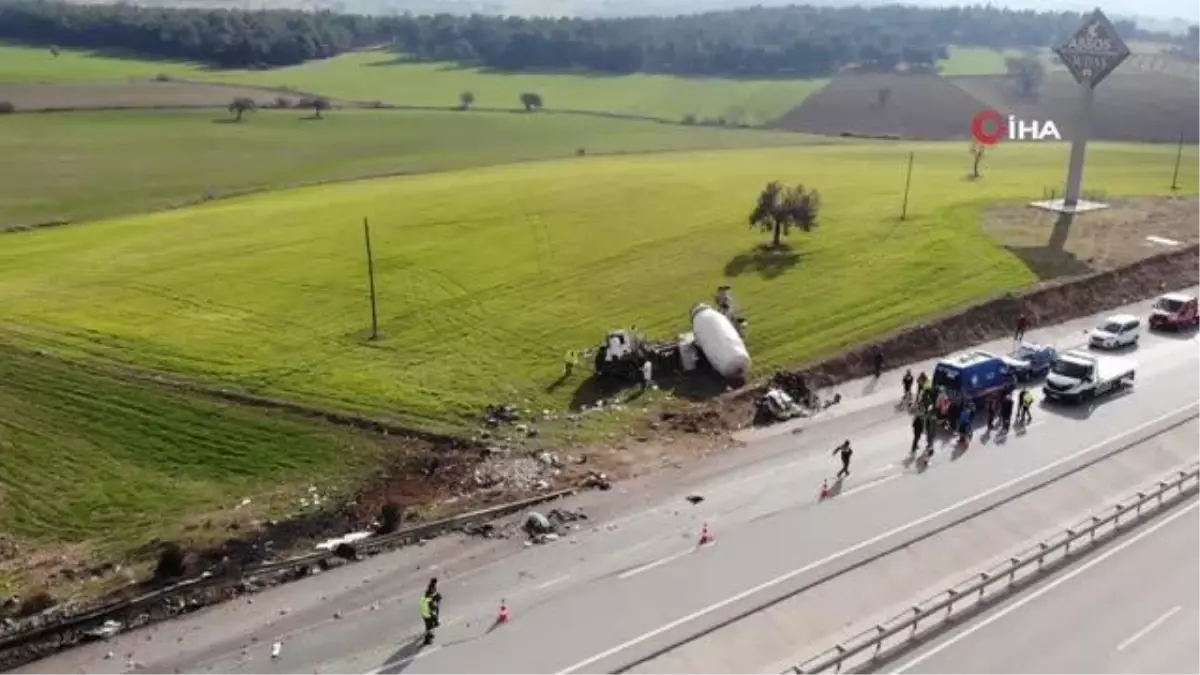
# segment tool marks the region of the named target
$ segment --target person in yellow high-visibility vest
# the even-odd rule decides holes
[[[425,591],[420,600],[419,606],[424,625],[424,643],[427,645],[432,643],[434,639],[434,630],[439,624],[441,595],[437,588],[437,577],[431,578]]]

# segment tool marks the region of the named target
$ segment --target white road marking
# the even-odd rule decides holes
[[[1176,520],[1189,514],[1200,506],[1200,502],[1194,502],[1188,507],[1167,517],[1131,539],[1123,542],[1077,568],[1045,585],[1028,595],[996,612],[982,621],[955,635],[893,671],[893,675],[904,672],[1018,609],[1039,598],[1064,583],[1074,578],[1133,545]]]
[[[1196,406],[1194,402],[1141,424],[1123,433],[1045,465],[1020,476],[879,534],[818,560],[805,565],[677,619],[558,671],[557,675],[567,675],[683,625],[822,566],[921,525],[1018,484],[1026,480],[1086,455],[1118,439],[1134,435],[1144,429]]]
[[[535,587],[535,590],[543,590],[552,586],[563,582],[571,578],[570,574],[557,577],[542,583]]]
[[[1116,647],[1116,651],[1122,651],[1129,646],[1168,620],[1169,618],[1182,609],[1182,607],[1177,605],[1128,638]]]
[[[894,474],[860,486],[835,496],[835,497],[846,497],[884,484],[890,481],[901,477],[901,474]]]
[[[688,549],[630,570],[618,575],[618,579],[626,579],[641,573],[671,562],[692,553],[694,549]]]

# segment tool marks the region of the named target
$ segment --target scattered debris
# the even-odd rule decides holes
[[[123,627],[122,623],[115,620],[109,619],[98,627],[85,632],[87,636],[98,639],[109,639],[119,633]]]
[[[595,488],[604,491],[612,489],[612,484],[608,479],[606,474],[592,471],[586,476],[582,482],[582,486],[588,488]]]
[[[700,495],[693,494],[686,497],[686,501],[694,505],[700,503],[704,501],[704,497]]]
[[[351,544],[362,540],[372,536],[372,531],[360,531],[347,534],[340,537],[334,538],[318,543],[315,548],[319,550],[333,550],[343,544]]]
[[[484,417],[485,424],[490,427],[496,427],[506,423],[512,423],[520,418],[520,413],[516,407],[510,404],[491,404],[486,409]]]
[[[547,543],[558,540],[563,534],[568,524],[587,519],[587,515],[581,510],[560,509],[556,508],[549,511],[545,515],[536,511],[530,511],[526,516],[521,529],[528,535],[527,545]]]
[[[272,644],[271,653],[271,658],[276,659],[280,658],[281,654],[282,644],[279,640]]]

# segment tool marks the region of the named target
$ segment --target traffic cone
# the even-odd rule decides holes
[[[829,492],[828,481],[826,478],[822,483],[819,493],[819,501],[823,501],[829,497]]]
[[[698,546],[702,546],[713,543],[714,539],[711,534],[707,523],[703,523],[698,542]]]
[[[510,615],[505,600],[502,600],[499,609],[496,621],[498,623],[504,623],[508,622]]]

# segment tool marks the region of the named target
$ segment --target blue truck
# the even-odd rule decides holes
[[[993,395],[1011,392],[1018,383],[1018,376],[1004,358],[981,352],[972,352],[946,358],[938,362],[934,370],[932,385],[935,392],[943,387],[950,398],[952,414],[956,414],[960,406],[965,402],[970,401],[981,407],[984,400]]]

